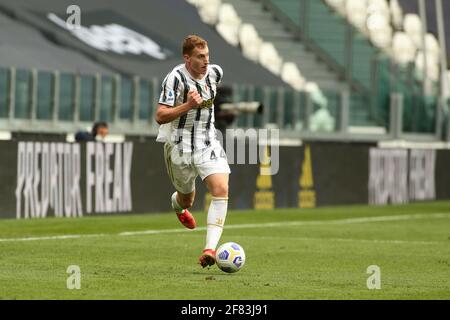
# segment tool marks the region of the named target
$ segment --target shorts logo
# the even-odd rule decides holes
[[[214,151],[212,151],[210,156],[210,160],[216,160],[217,158],[217,157]]]

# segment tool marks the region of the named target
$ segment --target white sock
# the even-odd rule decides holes
[[[176,198],[177,196],[177,192],[174,192],[171,197],[172,208],[178,213],[183,213],[184,209],[179,204]]]
[[[227,211],[228,202],[228,198],[223,198],[213,197],[209,207],[207,218],[207,227],[206,244],[205,249],[210,249],[215,250],[220,239],[222,233]]]

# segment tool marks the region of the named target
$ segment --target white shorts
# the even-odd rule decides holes
[[[195,181],[198,175],[203,181],[208,175],[219,173],[231,173],[225,152],[220,143],[216,141],[206,148],[189,153],[187,152],[181,153],[177,147],[168,143],[164,143],[164,154],[167,171],[172,183],[176,190],[184,194],[192,193],[195,189]]]

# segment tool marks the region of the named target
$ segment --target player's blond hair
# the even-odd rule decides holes
[[[207,41],[199,36],[195,35],[189,35],[183,40],[182,47],[182,54],[185,55],[191,55],[193,51],[196,47],[203,49],[204,48],[208,45]]]

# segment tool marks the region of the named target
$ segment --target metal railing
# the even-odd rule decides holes
[[[0,68],[0,130],[7,131],[62,133],[73,133],[78,130],[91,126],[94,121],[108,121],[112,133],[131,135],[156,135],[158,126],[154,118],[160,91],[161,81],[156,78],[149,80],[136,77],[125,77],[118,74],[111,76],[99,75],[86,75],[18,69],[11,67],[7,69]],[[370,96],[345,91],[341,92],[325,92],[329,106],[325,109],[315,103],[311,93],[291,89],[287,87],[275,87],[233,84],[233,102],[248,101],[260,101],[264,106],[262,113],[240,113],[232,127],[249,128],[278,128],[282,137],[297,139],[352,140],[373,141],[396,138],[439,140],[442,134],[443,113],[435,112],[428,117],[426,131],[408,123],[422,122],[425,117],[419,113],[413,120],[405,116],[405,101],[413,100],[423,97],[399,93],[387,95],[385,120],[378,123],[372,121],[369,114],[359,114],[364,104],[369,103]],[[430,108],[439,111],[443,101],[437,99]],[[419,111],[423,104],[418,104]]]

